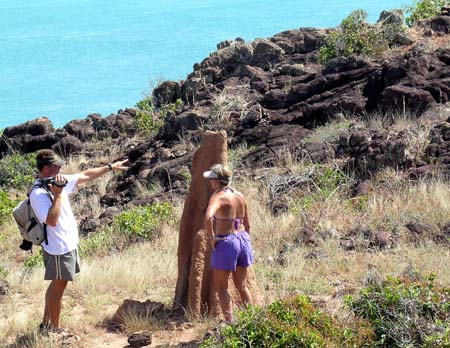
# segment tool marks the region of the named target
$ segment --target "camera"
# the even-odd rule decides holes
[[[40,179],[42,186],[48,187],[49,184],[54,185],[60,187],[65,187],[67,183],[67,180],[65,179],[62,181],[58,181],[54,178],[56,177],[50,177],[46,178]]]

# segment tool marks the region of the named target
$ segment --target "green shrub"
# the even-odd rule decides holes
[[[8,274],[8,272],[4,266],[0,265],[0,280],[1,280],[5,279]]]
[[[10,220],[13,208],[18,204],[18,200],[11,199],[9,195],[4,191],[0,189],[0,225]]]
[[[183,103],[181,99],[177,99],[175,103],[171,104],[167,104],[162,106],[158,109],[155,108],[152,101],[152,97],[148,96],[137,103],[136,106],[138,110],[135,118],[135,122],[136,126],[140,132],[146,135],[152,135],[156,134],[163,125],[166,117],[170,113],[174,113]]]
[[[0,160],[0,173],[2,173],[0,177],[0,186],[7,188],[15,188],[21,190],[26,189],[34,181],[35,167],[35,154],[17,154],[8,155]]]
[[[42,249],[39,248],[38,252],[29,257],[25,260],[24,265],[26,270],[30,271],[37,267],[45,265],[44,264],[42,254]]]
[[[167,202],[163,202],[159,203],[155,203],[144,207],[137,207],[123,212],[115,218],[114,227],[121,234],[126,236],[131,242],[145,240],[149,240],[158,235],[160,226],[165,223],[173,221],[174,217],[173,208],[171,204]]]
[[[264,308],[250,306],[245,310],[239,313],[236,323],[228,326],[221,330],[219,335],[210,337],[201,344],[202,348],[220,347],[225,348],[243,348],[248,347],[269,348],[328,348],[365,347],[370,343],[372,334],[370,329],[360,322],[359,331],[349,328],[345,328],[340,325],[330,316],[315,308],[307,296],[299,296],[283,301],[277,301]]]
[[[81,240],[79,248],[80,250],[80,255],[83,257],[94,255],[98,256],[107,254],[114,246],[116,241],[112,232],[112,228],[105,228],[90,236]]]
[[[409,14],[405,19],[407,25],[410,26],[414,25],[417,21],[433,17],[439,15],[441,12],[441,8],[446,5],[447,1],[445,0],[421,0],[415,2],[410,6],[406,6],[406,13]]]
[[[175,218],[172,205],[166,201],[162,203],[155,203],[148,206],[136,207],[123,212],[116,216],[112,224],[85,238],[81,239],[80,244],[80,253],[82,257],[105,255],[113,251],[122,251],[133,243],[151,240],[159,236],[161,225],[172,222]]]
[[[364,10],[359,9],[354,11],[347,17],[343,20],[337,30],[329,34],[324,45],[319,50],[319,57],[320,61],[325,62],[333,58],[343,56],[348,56],[353,54],[360,55],[374,56],[379,54],[386,50],[393,41],[395,32],[399,32],[403,29],[399,26],[384,26],[380,24],[372,25],[366,22],[367,14]]]
[[[373,284],[361,290],[359,296],[346,298],[346,303],[356,315],[369,321],[373,326],[375,332],[377,347],[421,347],[446,348],[450,347],[449,343],[450,313],[450,289],[438,287],[434,282],[434,276],[430,276],[427,280],[414,280],[398,278],[390,278],[378,284]]]

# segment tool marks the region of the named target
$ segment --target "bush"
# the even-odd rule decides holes
[[[8,274],[8,272],[6,268],[1,265],[0,266],[0,280],[4,280]]]
[[[119,216],[116,217],[114,225],[115,229],[117,228],[119,233],[127,236],[128,239],[133,242],[136,241],[149,240],[158,235],[160,225],[173,221],[174,215],[172,205],[167,202],[163,202],[159,203],[155,203],[151,205],[143,207],[137,207],[127,211],[122,212]]]
[[[87,238],[81,239],[79,248],[81,257],[85,257],[93,255],[102,255],[106,254],[111,250],[114,245],[115,240],[114,236],[112,232],[112,228],[108,227],[104,229]]]
[[[3,173],[0,177],[0,186],[10,188],[15,188],[21,190],[26,190],[30,184],[34,181],[35,167],[35,154],[20,154],[16,153],[11,155],[6,156],[0,160],[0,173]]]
[[[18,204],[18,200],[11,199],[9,195],[4,191],[0,189],[0,225],[8,221],[12,215],[12,211],[14,207]]]
[[[202,348],[220,347],[225,348],[243,348],[247,347],[270,348],[303,348],[361,347],[368,346],[372,335],[371,331],[361,321],[358,330],[342,327],[330,316],[315,308],[307,296],[299,296],[283,301],[277,301],[264,308],[250,306],[244,311],[240,312],[236,323],[222,329],[217,337],[213,336],[204,341],[201,345]]]
[[[417,21],[433,17],[439,15],[441,12],[441,8],[446,5],[447,0],[420,0],[422,1],[417,1],[412,5],[406,7],[406,11],[409,15],[405,20],[407,25],[410,26],[414,25]]]
[[[26,270],[30,271],[37,267],[45,265],[44,264],[42,254],[42,249],[39,249],[39,251],[26,259],[24,263],[24,268],[25,266]]]
[[[114,251],[119,251],[123,250],[131,244],[139,242],[152,240],[159,236],[161,225],[172,222],[175,218],[172,205],[168,202],[156,203],[147,206],[137,207],[123,212],[116,217],[111,225],[104,228],[94,234],[82,239],[80,243],[80,254],[84,257],[94,255],[104,255]]]
[[[395,36],[393,32],[398,32],[402,30],[401,27],[384,26],[380,24],[375,25],[371,25],[366,21],[367,17],[367,13],[360,9],[353,12],[343,20],[338,28],[328,36],[324,45],[319,50],[319,58],[321,62],[326,62],[333,58],[343,56],[348,56],[353,54],[360,55],[374,56],[379,54],[388,49],[389,45],[393,43]]]
[[[163,125],[166,117],[170,113],[174,113],[178,107],[180,107],[183,103],[181,99],[179,99],[173,104],[169,104],[163,105],[160,109],[156,110],[153,104],[151,95],[135,104],[138,110],[135,119],[135,123],[139,131],[146,135],[152,135],[156,134]]]
[[[450,289],[437,287],[434,281],[434,276],[430,276],[427,280],[414,280],[398,278],[390,278],[378,284],[374,284],[362,290],[357,298],[350,296],[346,299],[346,303],[357,316],[368,320],[372,324],[376,337],[376,344],[380,347],[423,347],[446,348],[450,347]]]

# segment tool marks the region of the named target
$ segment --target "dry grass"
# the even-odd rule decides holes
[[[241,86],[237,91],[237,92],[231,89],[225,88],[221,93],[216,95],[213,100],[213,105],[211,111],[211,118],[216,121],[224,122],[228,122],[230,119],[231,113],[235,112],[239,112],[239,118],[243,117],[248,108],[248,103],[243,95],[239,93],[239,90],[244,89],[246,86]]]
[[[302,211],[292,210],[278,216],[272,215],[269,206],[269,192],[262,183],[245,176],[236,178],[236,186],[248,199],[252,225],[251,234],[256,256],[255,268],[262,292],[266,303],[297,293],[306,294],[325,301],[330,311],[339,313],[343,294],[353,292],[360,288],[368,272],[374,269],[384,275],[400,275],[410,264],[426,274],[435,273],[439,282],[450,286],[450,276],[445,266],[450,260],[450,252],[447,247],[436,245],[430,242],[417,246],[403,242],[399,247],[382,251],[343,251],[339,246],[339,238],[355,225],[365,224],[377,231],[382,229],[391,232],[395,228],[402,228],[411,220],[417,220],[440,226],[448,222],[450,214],[450,190],[447,183],[439,180],[415,183],[409,182],[399,173],[392,170],[385,170],[374,178],[374,188],[360,205],[356,205],[349,199],[344,185],[327,198],[318,199]],[[121,253],[83,260],[82,271],[74,282],[69,285],[63,301],[62,325],[80,333],[109,319],[125,298],[159,301],[170,306],[174,293],[177,275],[177,252],[178,232],[176,226],[164,226],[160,239],[148,243],[136,245]],[[40,322],[43,308],[43,298],[47,284],[43,280],[43,268],[38,268],[27,274],[23,272],[23,254],[17,247],[19,240],[14,227],[9,224],[3,227],[7,238],[2,240],[0,263],[8,272],[6,279],[10,286],[10,293],[0,301],[0,345],[13,340],[16,335],[33,333]],[[334,228],[339,236],[324,241],[316,248],[294,245],[293,241],[305,223],[305,219],[319,233]],[[306,164],[292,162],[290,168],[274,168],[260,173],[263,177],[284,171],[293,172],[304,170]],[[159,323],[130,318],[130,328],[148,328]],[[175,206],[178,220],[181,216],[183,202],[177,202]],[[313,250],[323,256],[316,259],[306,258]],[[286,248],[283,264],[279,262],[279,252]],[[51,346],[38,338],[35,346]],[[203,322],[196,322],[198,328],[210,325]]]

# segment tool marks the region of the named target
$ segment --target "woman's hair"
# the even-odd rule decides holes
[[[218,175],[218,179],[223,185],[228,186],[231,184],[232,178],[232,172],[230,168],[226,165],[222,164],[215,164],[211,167],[211,171]]]

